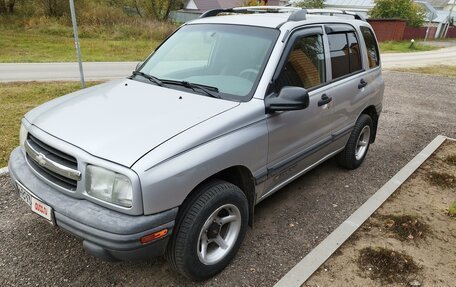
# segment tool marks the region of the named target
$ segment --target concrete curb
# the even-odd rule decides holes
[[[338,227],[325,239],[299,262],[283,277],[273,287],[299,287],[346,241],[390,196],[446,139],[452,139],[439,135],[383,186],[347,219]]]
[[[8,167],[2,167],[4,168],[0,168],[0,175],[3,175],[8,173],[9,172]]]

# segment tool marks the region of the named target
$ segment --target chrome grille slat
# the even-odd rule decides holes
[[[62,152],[44,143],[37,139],[32,135],[29,135],[30,142],[33,146],[35,148],[41,149],[41,152],[46,152],[55,157],[55,160],[65,160],[67,164],[72,164],[76,170],[77,166],[77,160],[73,157]]]
[[[37,164],[27,155],[27,160],[32,167],[44,177],[48,180],[60,186],[72,191],[75,191],[77,186],[77,181],[66,178],[42,167]]]
[[[30,166],[34,170],[47,180],[63,188],[74,191],[77,187],[77,181],[80,181],[81,174],[77,167],[77,159],[44,143],[29,133],[24,145],[27,156],[27,160]]]

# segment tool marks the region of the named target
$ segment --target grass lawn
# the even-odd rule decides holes
[[[431,66],[412,68],[408,68],[394,69],[397,71],[406,72],[419,73],[433,75],[452,77],[456,77],[456,66],[442,65],[434,65],[436,66]]]
[[[38,30],[26,30],[18,31],[14,29],[0,29],[0,62],[66,62],[77,61],[76,51],[72,35],[54,35],[41,32]],[[113,40],[101,38],[81,38],[80,43],[83,61],[140,61],[145,59],[155,48],[160,42],[159,40],[127,39]]]
[[[379,43],[381,53],[391,53],[396,52],[394,53],[401,52],[405,53],[408,52],[412,52],[429,51],[439,49],[439,47],[432,46],[420,43],[415,42],[414,46],[411,49],[410,45],[410,41],[388,41]]]
[[[2,121],[0,121],[0,168],[6,166],[8,161],[9,155],[14,148],[19,145],[19,136],[20,120],[26,112],[42,103],[71,92],[80,89],[80,82],[27,82],[25,83],[0,83],[0,115],[2,115]],[[99,82],[89,82],[86,86],[94,85]]]

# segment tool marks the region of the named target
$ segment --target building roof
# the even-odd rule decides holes
[[[442,8],[448,5],[449,4],[449,0],[425,0],[428,2],[434,7],[437,8]]]
[[[360,7],[370,8],[374,6],[375,5],[374,0],[325,0],[324,2],[326,6],[332,6],[339,7],[337,6],[343,7],[347,6],[354,7]]]

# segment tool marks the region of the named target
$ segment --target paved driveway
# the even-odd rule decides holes
[[[271,286],[304,256],[331,232],[439,133],[456,138],[456,99],[454,95],[456,80],[450,78],[388,72],[384,74],[387,86],[377,141],[372,147],[363,165],[355,171],[346,171],[338,168],[334,160],[330,160],[256,206],[255,229],[249,230],[245,241],[237,257],[224,272],[212,279],[200,284],[192,283],[173,272],[163,259],[132,263],[106,263],[87,255],[78,241],[72,237],[40,220],[25,207],[5,177],[0,179],[0,286],[24,286],[28,285],[61,286],[72,284],[78,286],[221,286]]]
[[[79,80],[79,74],[78,63],[12,63],[0,64],[0,82],[23,81],[42,81],[65,80]],[[456,45],[434,51],[410,53],[394,53],[382,54],[382,64],[384,69],[390,69],[404,67],[416,67],[428,65],[439,65],[443,64],[450,65],[456,65]],[[137,62],[85,62],[83,65],[86,80],[104,80],[129,76],[136,66]]]

